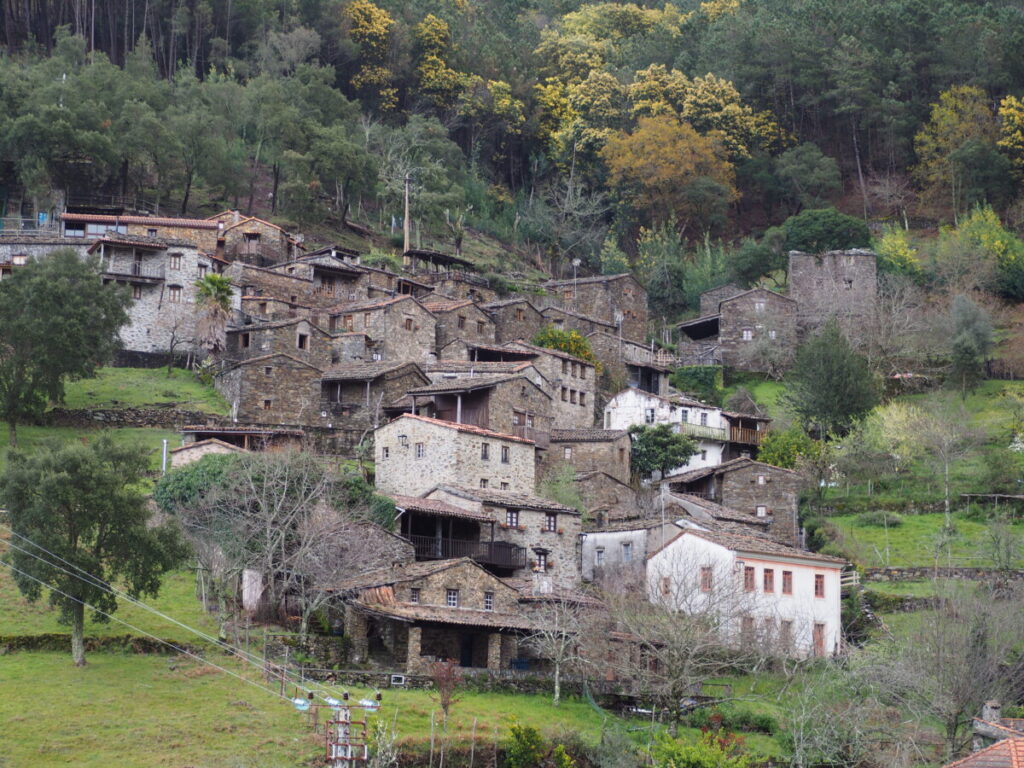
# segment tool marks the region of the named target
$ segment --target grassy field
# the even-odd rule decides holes
[[[172,375],[168,378],[166,369],[114,368],[108,367],[99,369],[95,378],[69,382],[66,387],[64,406],[71,409],[94,408],[120,408],[172,403],[183,409],[200,411],[221,415],[228,414],[228,405],[216,390],[199,382],[191,372],[181,369],[172,369]]]
[[[149,455],[149,465],[152,470],[160,469],[162,440],[167,439],[171,449],[181,444],[180,433],[171,430],[144,428],[123,428],[112,431],[117,441],[133,441],[141,450]],[[58,427],[18,426],[19,450],[30,453],[44,441],[50,439],[61,441],[83,440],[88,441],[100,434],[100,430],[81,428]],[[7,443],[7,426],[5,422],[0,421],[0,473],[6,467],[7,455],[10,449]]]

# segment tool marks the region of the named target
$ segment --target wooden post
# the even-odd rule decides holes
[[[411,175],[407,173],[404,180],[404,211],[403,234],[403,254],[410,250],[410,221],[409,198]]]

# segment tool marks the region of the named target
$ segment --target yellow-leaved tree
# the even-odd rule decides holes
[[[997,144],[1002,153],[1010,160],[1015,174],[1019,179],[1024,179],[1024,101],[1012,95],[1003,98],[998,111],[999,125],[999,137]]]
[[[373,105],[382,111],[389,111],[397,106],[398,91],[393,85],[394,75],[387,66],[388,55],[392,31],[395,21],[388,12],[368,0],[351,0],[343,12],[343,22],[351,39],[359,48],[361,61],[360,68],[351,80],[351,85],[361,96],[366,104]]]

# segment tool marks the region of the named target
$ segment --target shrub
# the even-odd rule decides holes
[[[861,514],[856,517],[854,521],[855,525],[862,527],[887,527],[891,528],[898,527],[903,524],[903,518],[899,514],[882,510],[873,510]]]
[[[505,748],[506,761],[508,768],[536,768],[541,762],[545,754],[545,742],[538,729],[517,723],[513,723],[510,728],[509,735],[506,741]]]
[[[866,223],[862,220],[842,213],[833,208],[809,209],[787,219],[783,226],[786,233],[785,250],[796,250],[811,253],[816,253],[860,247],[867,247],[870,243],[870,233]]]
[[[721,366],[686,366],[677,369],[670,377],[670,384],[680,391],[692,394],[703,401],[716,405],[720,404],[722,395],[723,371]]]
[[[159,480],[153,492],[153,497],[159,507],[163,512],[171,514],[195,502],[209,489],[221,483],[228,474],[237,458],[235,454],[208,454],[187,465],[170,471]]]
[[[600,364],[593,352],[587,339],[576,330],[564,330],[551,326],[545,326],[532,339],[533,344],[542,347],[554,349],[573,355],[581,359],[594,364],[600,373]]]

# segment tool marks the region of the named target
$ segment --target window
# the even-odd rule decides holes
[[[132,289],[132,293],[133,299],[138,300],[142,298],[142,287],[139,285],[133,285]]]
[[[707,450],[701,450],[700,453],[700,457],[701,461],[706,461],[707,459]]]
[[[581,380],[585,380],[586,378],[586,367],[584,364],[580,364],[580,371],[579,376]]]
[[[742,331],[742,341],[748,341],[752,340],[752,330],[748,328],[744,328]]]
[[[556,532],[558,528],[557,517],[557,513],[548,512],[545,517],[544,530],[548,532]]]
[[[595,549],[595,566],[603,566],[605,563],[605,551],[603,547],[599,547]]]
[[[404,329],[408,331],[413,330],[413,320],[410,316],[404,319]]]
[[[570,400],[571,404],[576,404],[578,400],[577,395],[577,391],[575,390],[570,390]]]
[[[775,329],[769,329],[768,334],[769,338],[773,340],[777,338],[777,333]]]
[[[606,411],[604,421],[604,429],[610,429],[611,425],[611,414]]]
[[[763,589],[765,593],[774,593],[774,569],[769,568],[765,568],[763,572]]]
[[[708,419],[708,415],[705,411],[700,413],[699,421],[701,426],[707,426]]]
[[[618,450],[619,463],[626,463],[626,452],[625,448],[620,447]]]
[[[764,505],[757,505],[756,510],[756,516],[760,518],[767,517],[767,507]]]
[[[519,510],[506,510],[506,525],[509,527],[518,527],[519,523]]]
[[[621,546],[622,556],[622,563],[628,563],[632,562],[632,542],[623,542]]]
[[[576,362],[570,362],[570,371],[571,371],[570,375],[573,377],[578,377],[578,366]]]
[[[258,306],[258,310],[262,315],[267,313],[268,306],[267,302],[260,302]]]
[[[200,279],[206,276],[208,269],[207,265],[203,264],[198,264],[198,275]]]
[[[561,361],[561,370],[563,375],[567,375],[569,371],[569,361],[563,358]]]
[[[506,482],[501,482],[500,485],[500,489],[503,490],[508,490],[510,485]]]
[[[741,635],[744,641],[749,642],[753,640],[755,626],[753,617],[747,616],[741,617]]]
[[[760,485],[765,485],[767,482],[767,477],[764,475],[758,475],[757,478],[757,484]]]
[[[264,368],[264,372],[265,376],[271,376],[273,372],[273,367],[267,366],[265,367]]]
[[[343,330],[349,332],[353,331],[354,327],[354,320],[353,315],[349,314],[343,316],[342,320],[342,324]]]
[[[645,411],[645,424],[655,424],[655,408],[646,408]]]
[[[240,348],[246,348],[250,347],[251,338],[249,333],[241,333],[240,336]]]
[[[670,594],[671,590],[671,578],[668,576],[663,576],[661,579],[661,594],[666,596]]]
[[[309,335],[300,333],[297,337],[297,348],[301,350],[308,350],[308,345]]]
[[[823,574],[815,574],[814,579],[814,596],[817,598],[821,598],[825,597],[825,578]]]
[[[689,412],[688,409],[682,409],[680,412],[680,419],[681,423],[688,423]]]
[[[708,592],[712,590],[713,584],[713,570],[711,566],[703,566],[700,570],[700,587],[701,591]]]
[[[371,314],[369,313],[364,313],[363,317],[364,327],[364,328],[368,328],[370,324],[371,318]]]
[[[489,591],[484,593],[483,602],[483,607],[485,611],[493,611],[494,607],[494,593]]]
[[[182,295],[182,288],[179,286],[168,286],[168,301],[172,303],[180,303]]]
[[[582,392],[579,392],[579,403],[582,407],[586,405],[586,393]]]
[[[485,330],[485,323],[482,321],[477,321],[477,331],[478,335],[484,334]]]
[[[540,572],[544,572],[548,569],[547,552],[536,552],[535,571]]]
[[[572,460],[572,452],[573,450],[571,446],[563,446],[563,460]]]
[[[510,463],[510,450],[508,446],[501,446],[501,462],[506,464]]]
[[[455,608],[459,606],[459,589],[448,589],[446,592],[446,605],[449,607]]]
[[[388,459],[390,454],[390,449],[388,446],[384,446],[383,448],[382,446],[382,459]]]
[[[793,576],[792,571],[788,571],[784,570],[782,573],[782,594],[787,595],[793,595]]]
[[[182,257],[181,253],[171,253],[170,256],[170,268],[177,270],[181,269]]]
[[[760,313],[764,313],[766,305],[764,301],[756,301],[754,305],[755,309],[755,312]]]
[[[458,329],[464,329],[466,325],[466,317],[461,315],[457,316],[457,325]]]
[[[420,601],[420,588],[416,587],[410,588],[410,602],[417,605]]]
[[[481,460],[485,461],[489,460],[489,443],[481,443]]]
[[[561,387],[561,400],[563,401],[567,401],[568,399],[568,389],[565,387]]]
[[[415,458],[419,459],[425,457],[425,443],[419,442],[415,444]]]
[[[521,308],[517,308],[515,311],[515,317],[517,321],[521,321],[525,319],[525,311]]]
[[[484,489],[488,487],[488,479],[484,478],[481,478],[479,482],[479,488]]]
[[[270,399],[264,399],[263,402],[263,410],[270,410],[272,407],[272,400]]]
[[[753,591],[756,589],[755,580],[756,569],[751,566],[744,566],[744,591]]]

